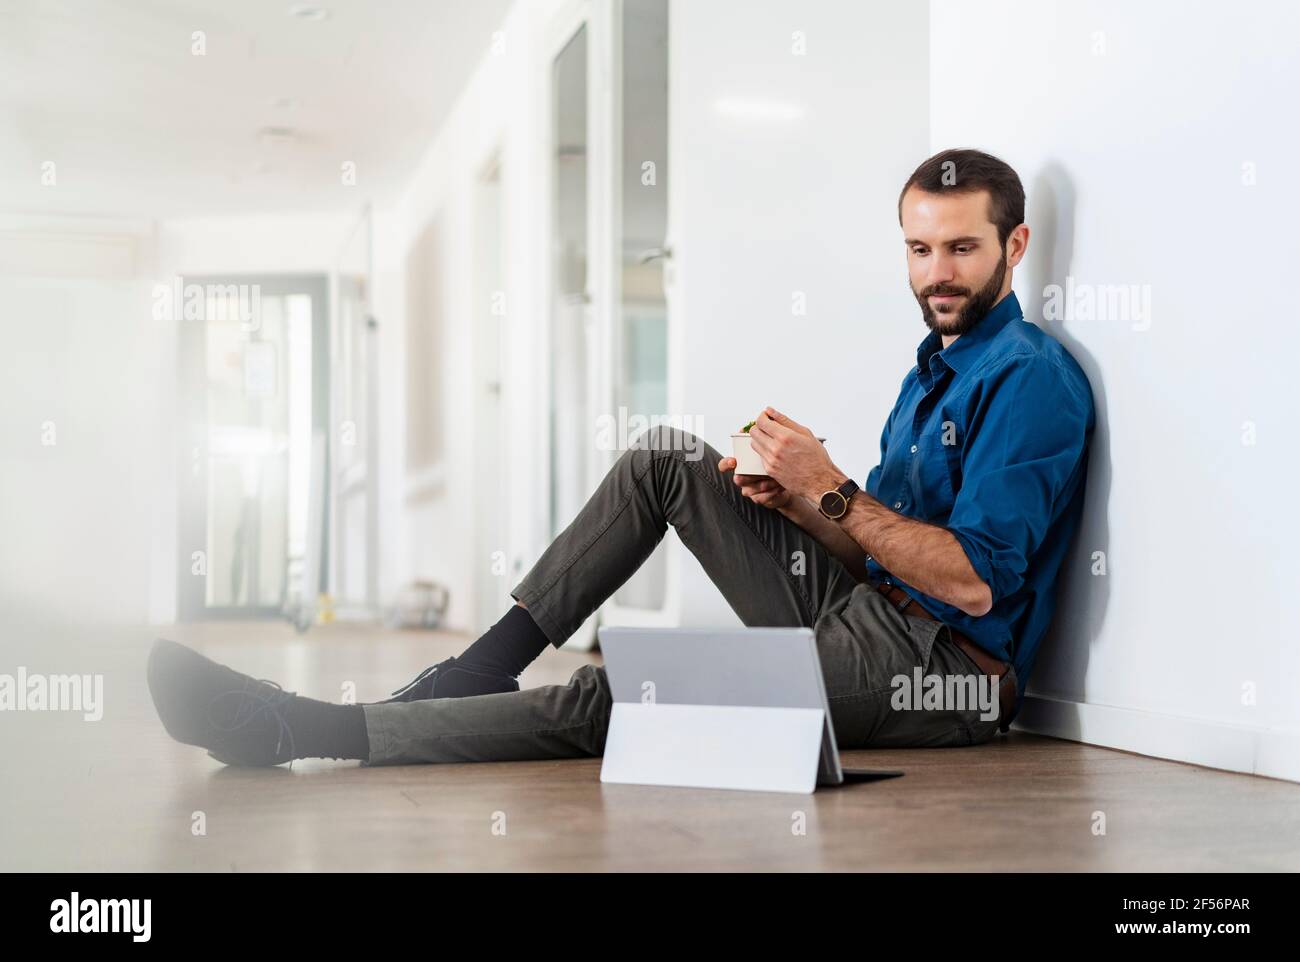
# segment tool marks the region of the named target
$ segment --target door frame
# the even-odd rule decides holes
[[[184,415],[183,443],[177,445],[177,621],[194,622],[208,620],[277,619],[283,616],[283,598],[271,605],[247,606],[207,606],[206,601],[207,578],[213,575],[209,567],[202,579],[191,574],[191,556],[200,544],[207,551],[208,506],[206,492],[208,444],[206,345],[206,322],[180,321],[176,342],[177,358],[177,410]],[[330,384],[329,349],[331,301],[327,274],[204,274],[181,276],[182,284],[217,285],[258,285],[260,293],[276,296],[305,293],[312,297],[312,432],[329,431]],[[329,569],[327,557],[321,557],[322,572]]]
[[[510,417],[512,390],[509,374],[510,317],[507,298],[507,313],[499,320],[495,339],[496,369],[499,379],[496,406],[496,473],[477,477],[474,484],[473,547],[475,560],[471,582],[477,630],[486,630],[489,624],[483,622],[484,610],[479,609],[491,585],[494,619],[512,603],[509,593],[512,583],[502,581],[514,577],[510,493],[508,482],[513,435]],[[485,401],[479,379],[482,355],[486,348],[483,323],[491,316],[491,294],[484,289],[484,193],[489,183],[495,182],[496,204],[494,229],[499,289],[503,295],[509,289],[508,228],[505,151],[501,137],[494,138],[481,153],[474,167],[470,206],[472,244],[470,274],[472,279],[471,378],[475,395],[473,402],[475,469],[481,464],[483,432],[479,430]],[[503,552],[504,571],[494,573],[479,536],[486,512],[498,513],[499,544],[494,547]]]
[[[342,443],[341,430],[346,414],[337,390],[329,391],[330,419],[327,428],[327,497],[325,583],[332,602],[334,616],[342,620],[369,621],[379,616],[379,535],[378,498],[380,345],[373,301],[373,214],[369,202],[363,206],[339,252],[339,256],[329,276],[331,296],[329,362],[333,371],[341,362],[345,332],[342,311],[344,288],[356,285],[360,290],[360,309],[364,322],[364,383],[365,424],[354,425],[361,435],[364,459],[345,468],[334,452]],[[343,519],[346,501],[358,497],[364,498],[364,592],[361,598],[342,597],[342,568],[345,552]],[[343,262],[348,248],[364,230],[364,273],[358,281],[354,271],[345,271]]]
[[[615,407],[616,370],[621,369],[624,325],[622,286],[623,260],[622,238],[623,192],[622,170],[623,156],[623,2],[616,0],[605,8],[601,47],[597,54],[604,64],[599,73],[604,77],[602,111],[604,144],[609,154],[600,186],[600,202],[606,206],[601,219],[603,230],[599,261],[601,307],[598,316],[604,318],[600,409],[613,414]],[[658,550],[665,551],[664,603],[658,610],[619,605],[614,594],[599,609],[601,624],[644,627],[671,627],[680,624],[681,543],[670,526]],[[673,262],[670,255],[664,259],[665,307],[669,346],[672,342],[675,312],[672,291]],[[680,392],[672,379],[673,354],[670,348],[667,355],[668,371],[668,412],[680,409]],[[674,166],[667,163],[669,175],[665,184],[668,221],[665,228],[664,247],[671,251],[671,203]],[[668,102],[669,115],[668,144],[672,145],[671,28],[667,55],[670,59]],[[621,452],[609,451],[603,459],[602,474],[610,468]],[[672,0],[665,0],[671,25]]]
[[[600,217],[601,193],[594,181],[606,164],[599,118],[602,114],[597,50],[603,47],[599,35],[608,4],[595,5],[591,0],[567,0],[552,16],[546,26],[538,89],[544,93],[541,130],[543,185],[541,250],[545,252],[541,290],[545,313],[541,327],[543,347],[538,381],[540,388],[539,423],[542,437],[540,465],[541,476],[548,480],[541,488],[539,528],[543,547],[551,542],[550,480],[553,476],[550,437],[550,415],[554,387],[549,360],[555,349],[555,311],[556,295],[552,245],[555,235],[555,202],[556,166],[554,64],[559,55],[585,26],[587,33],[586,89],[587,97],[587,226],[588,260],[585,285],[586,307],[596,341],[594,354],[598,358],[608,357],[602,339],[601,306],[605,295],[594,265],[600,246]],[[588,651],[595,643],[598,612],[593,612],[561,647]],[[588,496],[598,481],[596,458],[589,459],[581,497]],[[597,382],[595,400],[603,399],[602,388]],[[595,364],[596,371],[603,376],[603,365]]]

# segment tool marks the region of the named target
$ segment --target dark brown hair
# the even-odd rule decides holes
[[[997,227],[1000,243],[1004,248],[1010,232],[1024,221],[1025,195],[1021,181],[1014,169],[997,157],[973,149],[948,149],[928,158],[912,174],[901,191],[898,204],[900,225],[903,198],[911,187],[915,187],[928,193],[969,193],[987,189],[990,196],[988,218]]]

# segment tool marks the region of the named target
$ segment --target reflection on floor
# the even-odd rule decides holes
[[[3,719],[4,787],[0,795],[0,870],[877,870],[1300,870],[1300,785],[1209,770],[1015,732],[984,746],[934,750],[845,752],[847,765],[905,769],[905,778],[820,791],[811,796],[601,785],[599,759],[371,768],[333,761],[298,761],[292,769],[227,769],[197,750],[171,742],[154,716],[144,682],[144,659],[156,630],[106,632],[76,659],[61,647],[57,664],[39,665],[40,651],[26,652],[28,671],[104,673],[106,709],[99,723],[66,713],[16,712]],[[334,624],[300,636],[280,624],[229,623],[181,627],[161,632],[229,665],[315,697],[339,699],[343,683],[354,682],[358,701],[375,700],[468,642],[463,636]],[[565,682],[576,666],[598,657],[548,650],[520,680],[526,686]],[[1094,833],[1104,812],[1105,835]]]

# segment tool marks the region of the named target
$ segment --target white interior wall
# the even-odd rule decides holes
[[[166,338],[151,314],[151,280],[156,259],[157,227],[146,219],[10,214],[0,216],[0,324],[6,344],[0,363],[7,401],[0,410],[0,434],[11,441],[0,455],[0,502],[5,533],[0,553],[0,607],[7,623],[0,642],[43,646],[52,627],[136,625],[174,608],[175,576],[161,514],[171,507],[170,469],[159,440],[170,432],[171,406],[162,390],[174,373]],[[158,593],[164,562],[170,590]]]
[[[1083,529],[1067,567],[1054,634],[1046,641],[1029,689],[1038,695],[1021,714],[1025,724],[1042,731],[1220,767],[1300,779],[1300,658],[1285,606],[1300,579],[1300,564],[1293,550],[1296,455],[1288,425],[1295,394],[1289,367],[1300,342],[1285,293],[1297,249],[1287,212],[1300,208],[1300,189],[1290,169],[1300,138],[1289,117],[1300,76],[1294,41],[1300,22],[1297,7],[1249,0],[1231,7],[1176,2],[1061,4],[1019,0],[980,3],[934,0],[931,4],[931,147],[974,146],[997,153],[1018,169],[1028,191],[1029,252],[1015,286],[1030,319],[1041,320],[1046,285],[1137,285],[1150,291],[1150,316],[1088,320],[1082,313],[1043,325],[1067,345],[1091,378],[1099,412]],[[1105,552],[1106,574],[1094,573],[1093,552]]]
[[[0,408],[0,434],[8,440],[0,454],[0,524],[5,532],[0,552],[0,608],[6,617],[0,647],[19,640],[26,627],[48,628],[64,622],[102,626],[142,623],[150,614],[153,519],[160,491],[156,439],[167,418],[154,387],[166,378],[167,365],[149,318],[148,287],[130,272],[104,276],[0,276],[5,347],[0,365],[7,401]],[[51,242],[48,249],[56,256],[60,245]]]

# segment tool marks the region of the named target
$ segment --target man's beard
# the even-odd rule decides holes
[[[914,294],[920,304],[925,322],[932,331],[945,336],[958,336],[967,333],[981,320],[998,301],[1007,266],[1005,250],[997,267],[986,284],[971,297],[968,288],[942,284],[931,286],[918,293],[913,289]],[[961,310],[955,313],[937,314],[930,305],[929,296],[942,294],[966,295],[967,299]]]

